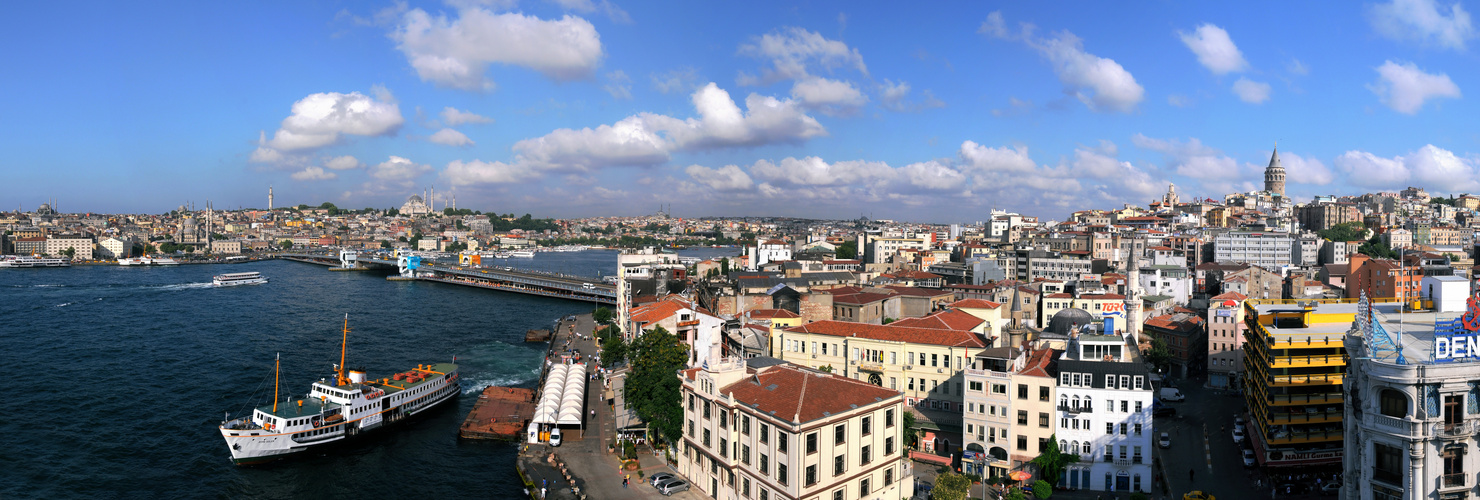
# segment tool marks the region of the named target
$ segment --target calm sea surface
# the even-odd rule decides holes
[[[0,366],[8,380],[5,402],[0,404],[0,498],[518,498],[523,490],[513,469],[514,445],[457,441],[457,429],[484,385],[526,385],[535,382],[545,345],[522,342],[526,329],[549,328],[558,317],[592,310],[589,304],[436,283],[384,281],[384,273],[330,272],[321,266],[283,260],[233,265],[190,265],[166,268],[83,266],[65,269],[0,269]],[[426,363],[459,360],[464,396],[425,418],[324,453],[250,468],[235,467],[216,428],[228,410],[234,417],[271,400],[273,355],[281,354],[283,394],[302,395],[313,381],[330,376],[339,355],[340,328],[347,313],[351,329],[347,365],[367,368],[373,378]],[[533,259],[509,259],[498,264],[594,277],[615,274],[614,251],[543,253]],[[272,280],[266,285],[214,288],[209,283],[215,273],[259,271]],[[705,257],[736,254],[735,249],[694,249],[680,254]]]

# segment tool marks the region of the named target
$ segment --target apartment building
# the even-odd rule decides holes
[[[1024,368],[1010,375],[1009,394],[1011,398],[1008,440],[1012,470],[1025,470],[1036,474],[1037,468],[1029,462],[1044,451],[1056,430],[1055,411],[1055,395],[1058,358],[1054,349],[1036,349],[1030,354]]]
[[[1011,426],[1011,398],[1009,392],[1012,373],[1019,371],[1026,365],[1027,353],[1015,347],[1001,347],[986,350],[975,356],[965,374],[967,387],[964,397],[966,404],[963,420],[965,427],[963,438],[965,442],[962,460],[962,473],[986,478],[1005,476],[1012,468],[1008,450],[1011,446],[1009,430]]]
[[[842,500],[907,497],[914,493],[914,481],[910,462],[905,455],[904,405],[900,393],[863,382],[765,358],[746,360],[728,358],[679,372],[684,410],[682,449],[677,472],[689,480],[693,490],[717,499],[785,500],[823,498]]]
[[[1290,233],[1266,231],[1231,231],[1214,238],[1214,261],[1221,262],[1247,263],[1270,269],[1276,269],[1297,262],[1296,252],[1300,250],[1297,238]]]
[[[1153,389],[1144,363],[1135,344],[1126,337],[1118,335],[1072,334],[1068,346],[1058,363],[1057,386],[1057,436],[1061,452],[1079,455],[1080,461],[1069,466],[1061,480],[1060,487],[1111,492],[1150,492],[1152,484],[1151,452],[1154,433],[1152,414]]]
[[[1245,328],[1243,302],[1248,298],[1236,292],[1228,292],[1210,298],[1207,322],[1207,337],[1208,383],[1211,387],[1237,389],[1242,378],[1243,366],[1243,345]]]
[[[1327,300],[1307,300],[1291,304],[1281,300],[1248,299],[1244,303],[1246,330],[1245,336],[1243,389],[1248,415],[1248,435],[1260,466],[1285,466],[1339,464],[1342,459],[1343,423],[1342,408],[1346,400],[1343,390],[1347,358],[1344,340],[1356,317],[1357,305],[1347,301]]]
[[[75,260],[92,260],[94,256],[95,241],[91,235],[81,234],[59,234],[46,237],[43,253],[46,255],[57,256],[61,255],[70,248],[74,253],[71,258]]]

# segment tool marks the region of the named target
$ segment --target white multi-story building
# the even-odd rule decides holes
[[[756,250],[754,264],[757,267],[773,262],[782,262],[792,260],[792,250],[789,244],[784,241],[776,239],[772,239],[759,244]]]
[[[1214,261],[1222,263],[1229,262],[1253,264],[1268,269],[1278,269],[1296,262],[1298,253],[1303,251],[1298,239],[1288,232],[1268,231],[1232,231],[1219,235],[1214,240]]]
[[[691,490],[719,500],[744,499],[787,500],[800,498],[846,500],[908,497],[914,493],[913,471],[905,452],[904,405],[901,393],[871,384],[767,358],[738,359],[728,358],[679,372],[684,409],[683,434],[677,472],[691,482]]]
[[[132,254],[133,242],[131,238],[125,236],[121,237],[111,237],[105,238],[98,242],[97,253],[99,257],[107,259],[122,259],[130,257]]]
[[[62,255],[68,249],[73,249],[74,253],[71,258],[75,260],[92,260],[95,246],[93,237],[85,234],[64,234],[47,236],[44,248],[44,254],[54,256]]]
[[[1480,465],[1480,386],[1475,377],[1480,365],[1480,306],[1465,306],[1472,293],[1466,279],[1454,277],[1432,277],[1452,279],[1435,280],[1432,295],[1425,281],[1426,300],[1432,300],[1435,308],[1428,312],[1400,312],[1398,303],[1357,304],[1357,332],[1346,335],[1345,348],[1350,360],[1344,387],[1347,398],[1343,417],[1344,437],[1342,498],[1357,500],[1391,500],[1468,499],[1480,495],[1477,480]]]
[[[1013,373],[1023,368],[1026,361],[1026,352],[1014,347],[1001,347],[986,350],[973,357],[964,375],[967,387],[964,395],[965,405],[963,416],[965,448],[962,461],[964,473],[986,478],[1005,476],[1012,467],[1009,455],[1012,399],[1009,392]]]
[[[1058,364],[1057,398],[1058,427],[1056,435],[1062,452],[1078,454],[1080,461],[1065,470],[1060,487],[1112,492],[1136,491],[1150,493],[1152,484],[1152,455],[1153,437],[1152,408],[1153,392],[1148,373],[1135,344],[1118,335],[1074,335]]]

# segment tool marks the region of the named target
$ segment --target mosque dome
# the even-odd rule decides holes
[[[1089,312],[1079,308],[1075,307],[1061,310],[1052,317],[1046,331],[1067,336],[1076,326],[1081,326],[1096,322],[1096,318]]]
[[[419,195],[412,194],[406,202],[416,204],[424,203],[423,198]]]

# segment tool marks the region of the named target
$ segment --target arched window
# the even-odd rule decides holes
[[[1081,455],[1088,455],[1092,454],[1090,443],[1091,442],[1087,441],[1082,444],[1082,448]]]
[[[1062,450],[1072,450],[1072,448],[1069,448],[1067,440],[1061,440],[1059,448]]]
[[[1403,392],[1393,389],[1383,389],[1380,394],[1380,412],[1382,415],[1399,418],[1405,418],[1408,414],[1408,398]]]

